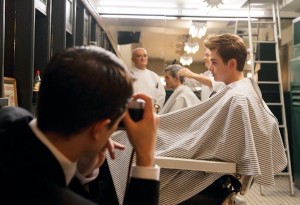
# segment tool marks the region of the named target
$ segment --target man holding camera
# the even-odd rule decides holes
[[[72,191],[68,187],[76,171],[90,180],[98,174],[93,171],[104,162],[106,149],[114,159],[116,149],[123,149],[125,147],[110,140],[110,136],[117,129],[119,122],[123,119],[125,128],[128,134],[128,138],[136,153],[136,166],[132,166],[132,175],[128,181],[128,186],[124,204],[158,204],[159,173],[160,169],[154,165],[154,151],[156,143],[156,133],[158,118],[154,113],[151,98],[143,94],[133,95],[134,99],[142,98],[145,102],[143,118],[137,122],[133,121],[130,117],[127,110],[128,99],[132,97],[132,76],[115,55],[98,47],[89,46],[71,48],[55,55],[45,69],[42,83],[40,89],[40,96],[38,104],[38,114],[36,119],[27,111],[21,108],[7,107],[0,110],[0,135],[2,139],[0,146],[1,161],[0,166],[0,174],[4,188],[0,193],[2,200],[14,204],[95,204]],[[95,190],[89,187],[85,187],[87,192]],[[95,201],[104,205],[101,201]]]

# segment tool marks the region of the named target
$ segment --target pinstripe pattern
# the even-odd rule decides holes
[[[234,162],[237,164],[237,172],[240,174],[255,176],[255,182],[264,185],[274,185],[274,175],[280,172],[286,167],[287,161],[283,145],[280,134],[277,120],[263,101],[258,87],[252,79],[243,79],[225,87],[210,99],[198,105],[160,116],[160,122],[158,131],[157,150],[156,154],[160,156],[165,156],[195,159],[214,160]],[[195,195],[222,175],[192,171],[182,171],[161,169],[160,204],[176,204]],[[128,153],[123,153],[121,158],[117,157],[117,162],[109,162],[112,169],[117,171],[112,172],[116,189],[121,192],[118,195],[121,200],[124,186],[120,187],[121,175],[123,171],[127,169],[124,163],[129,160]],[[112,139],[125,143],[128,148],[131,148],[127,141],[125,132],[119,132],[114,135]]]

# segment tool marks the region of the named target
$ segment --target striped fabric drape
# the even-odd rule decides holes
[[[156,155],[161,156],[220,161],[236,162],[237,166],[237,173],[245,175],[253,175],[257,183],[264,185],[274,185],[274,175],[280,172],[286,167],[287,161],[284,147],[280,133],[277,120],[262,99],[260,91],[257,85],[252,79],[247,78],[226,86],[207,101],[194,106],[160,116],[160,120],[158,134]],[[196,194],[205,188],[221,176],[220,174],[199,172],[200,171],[184,171],[161,169],[160,204],[176,204],[185,200]],[[124,131],[118,131],[111,137],[115,140],[126,145],[126,151],[118,151],[116,161],[108,160],[111,172],[120,202],[122,202],[126,184],[126,179],[131,148]]]

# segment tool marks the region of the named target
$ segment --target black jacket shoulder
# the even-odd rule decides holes
[[[16,125],[21,124],[28,123],[33,119],[33,115],[28,111],[22,108],[18,107],[5,107],[1,109],[0,110],[0,133],[6,131],[6,130],[16,126]]]

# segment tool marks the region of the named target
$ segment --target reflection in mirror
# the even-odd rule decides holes
[[[165,54],[166,20],[165,18],[159,19],[150,19],[128,18],[104,18],[105,25],[106,25],[115,42],[117,42],[119,51],[124,62],[129,68],[133,66],[131,59],[131,52],[134,48],[138,47],[142,47],[146,49],[148,53],[149,59],[147,68],[161,75],[161,72],[165,64]]]
[[[205,36],[200,38],[196,37],[193,38],[189,33],[190,28],[193,23],[206,25],[207,27],[206,35],[210,33],[223,33],[228,32],[233,33],[237,32],[243,34],[248,25],[245,19],[237,21],[234,19],[204,19],[200,21],[189,18],[183,18],[167,17],[160,19],[123,18],[106,17],[103,18],[104,22],[112,36],[114,41],[118,43],[118,47],[125,64],[130,67],[132,66],[131,59],[131,50],[136,47],[143,47],[148,51],[149,61],[148,68],[161,75],[164,67],[173,63],[180,63],[180,58],[188,56],[192,57],[192,63],[185,66],[198,73],[203,72],[206,70],[203,63],[204,48],[203,43]],[[184,48],[186,44],[199,46],[199,50],[194,53],[187,53]],[[240,29],[237,30],[237,22]]]
[[[119,16],[115,18],[111,15],[104,15],[103,18],[104,23],[111,34],[115,42],[118,42],[118,36],[119,32],[128,32],[128,35],[138,33],[139,39],[131,43],[127,44],[118,45],[121,55],[126,65],[131,67],[131,50],[136,47],[143,47],[148,50],[149,61],[148,68],[161,76],[163,68],[173,63],[180,63],[180,57],[186,55],[191,56],[193,60],[192,64],[186,66],[194,72],[199,73],[206,71],[203,61],[204,49],[203,40],[207,34],[214,33],[236,33],[244,38],[245,41],[250,51],[249,38],[248,34],[249,32],[247,18],[211,18],[167,17],[155,19],[153,17],[140,18],[132,16],[128,16],[125,18]],[[273,28],[270,24],[260,25],[251,29],[252,39],[253,42],[258,41],[270,40],[274,39],[273,32]],[[198,22],[205,23],[207,27],[206,35],[201,38],[192,38],[189,34],[189,30],[193,22]],[[199,49],[196,53],[186,54],[184,50],[184,46],[186,42],[199,44]],[[288,30],[287,31],[291,30],[291,20],[286,20],[282,19],[283,31]],[[251,61],[249,55],[245,75],[251,75],[250,69]],[[256,54],[256,44],[254,43],[252,47],[254,58]],[[271,21],[271,19],[253,19],[257,21]],[[288,43],[289,39],[282,39],[282,42]]]

